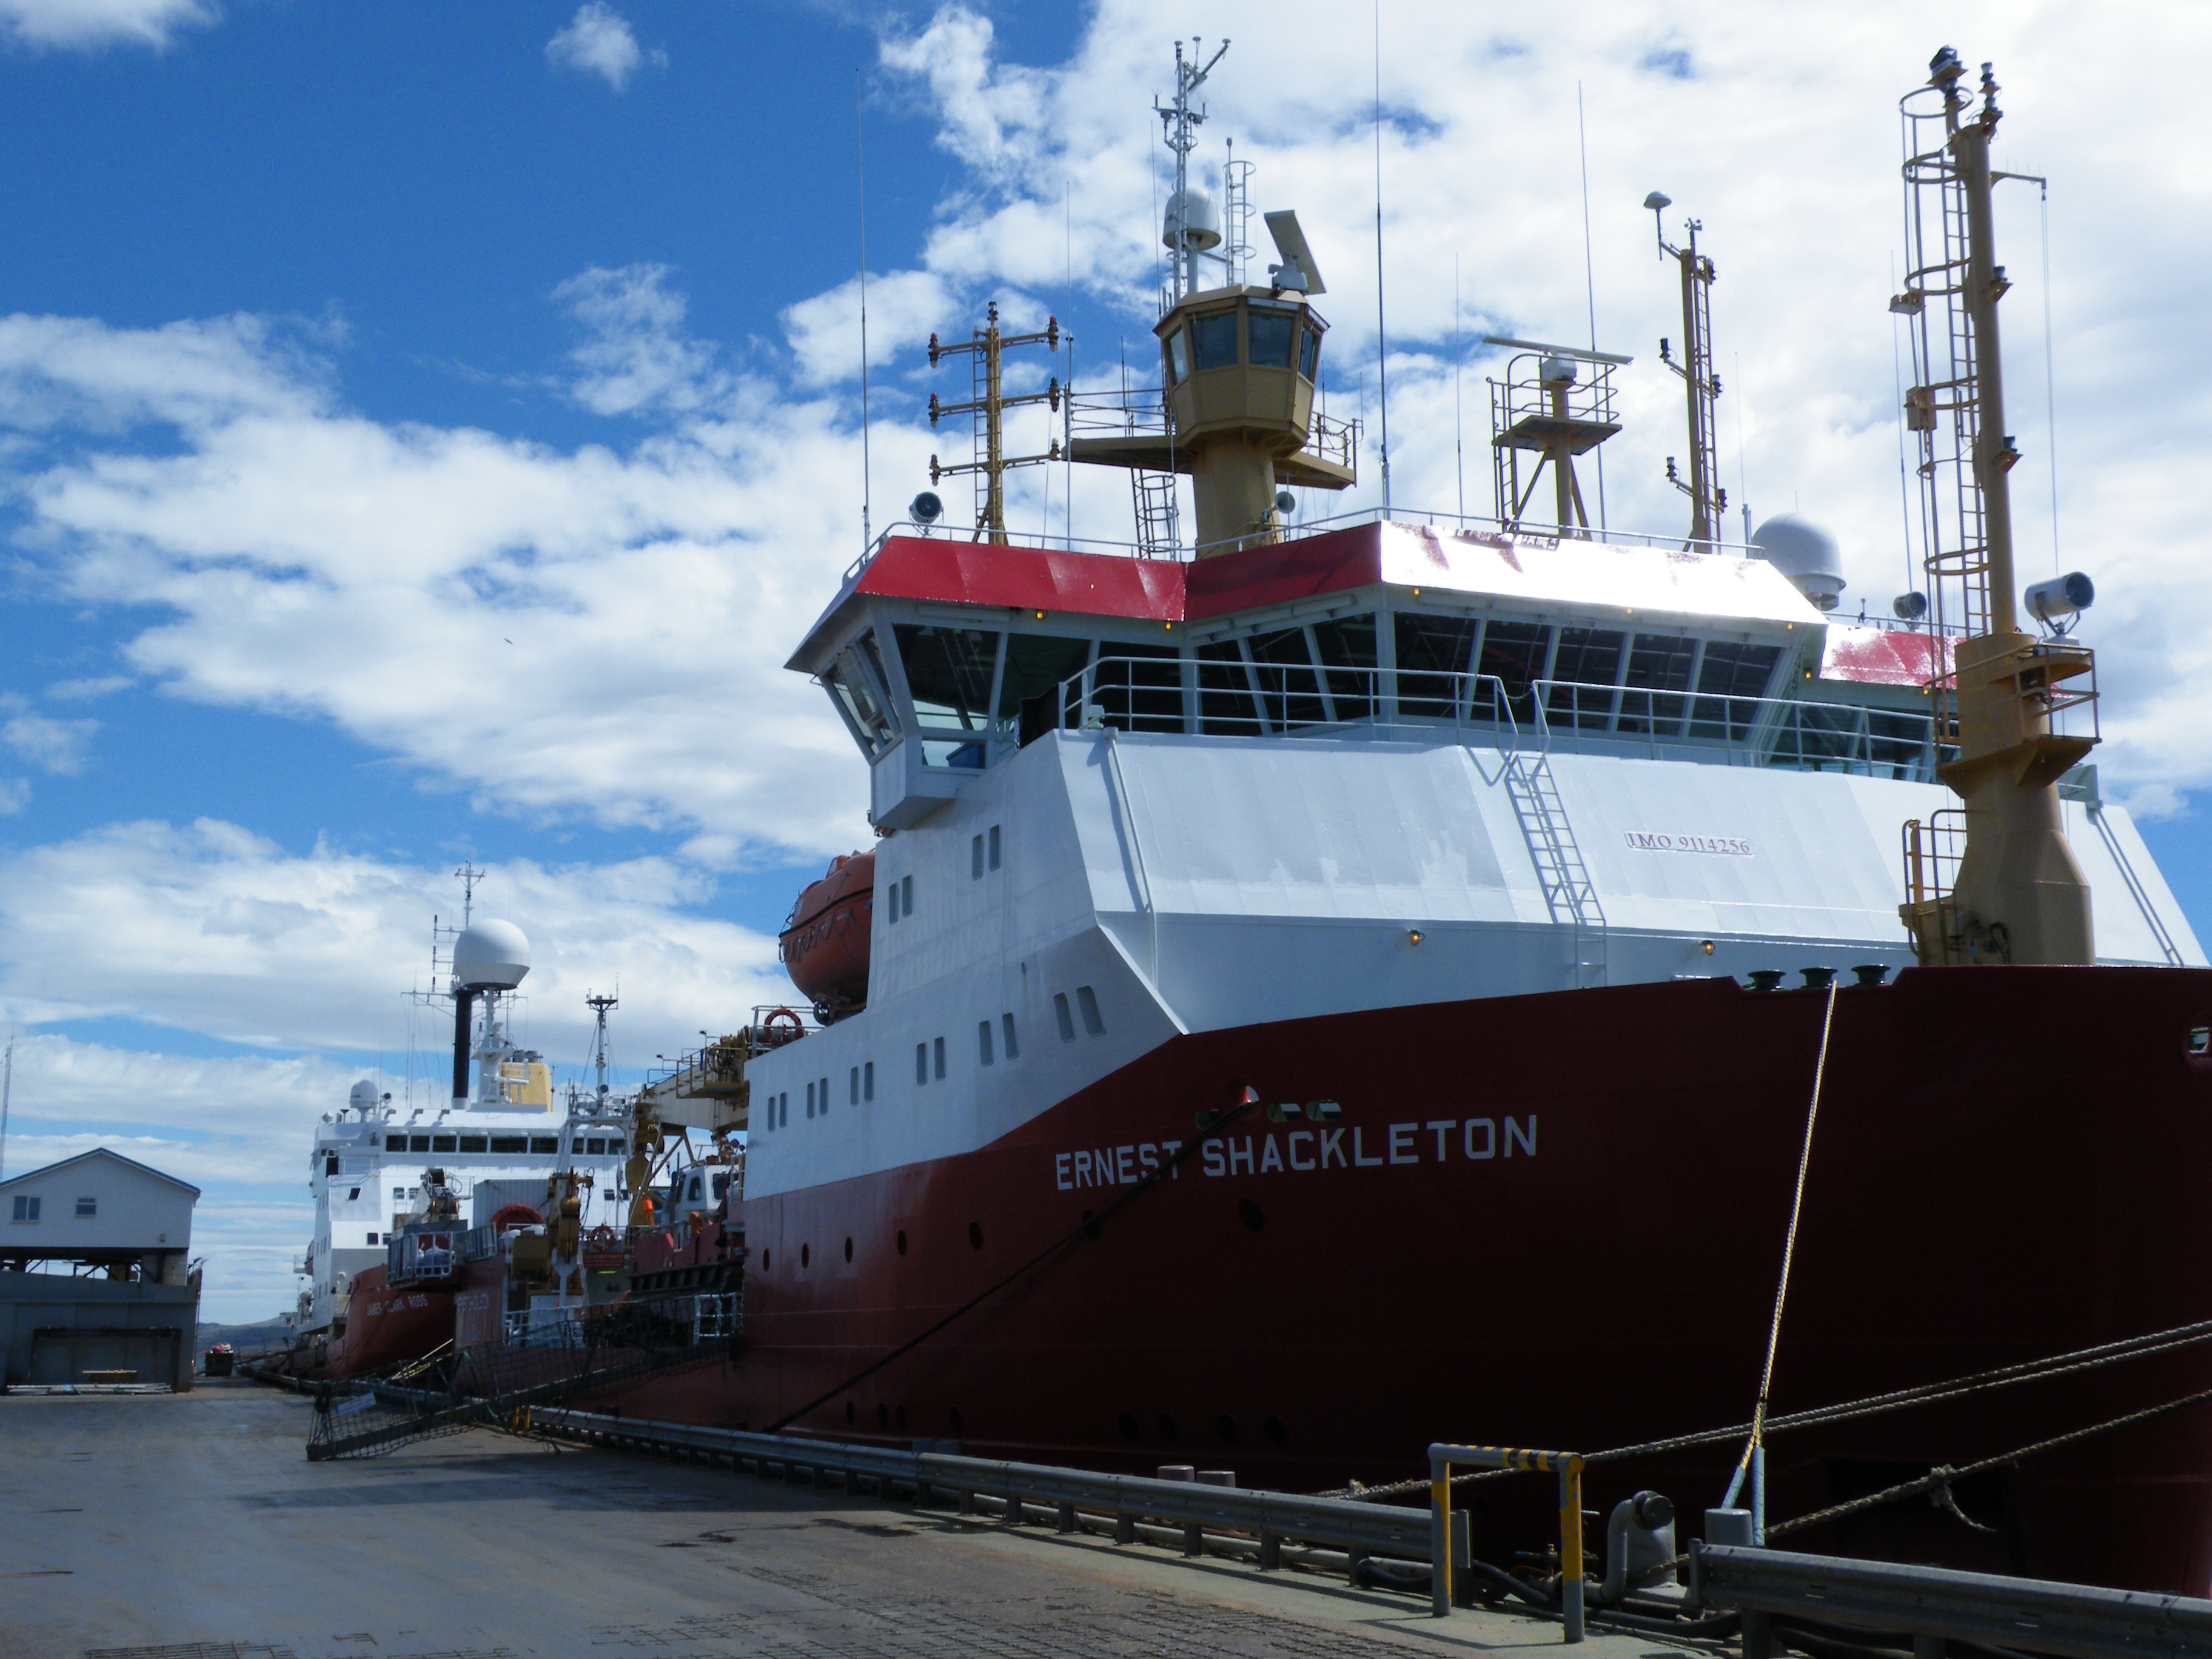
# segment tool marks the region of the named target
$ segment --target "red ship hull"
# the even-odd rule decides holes
[[[1748,993],[1717,980],[1386,1009],[1180,1037],[975,1154],[747,1203],[746,1352],[734,1370],[656,1381],[623,1402],[632,1413],[763,1427],[827,1392],[1072,1230],[1073,1241],[917,1350],[800,1419],[799,1431],[865,1439],[958,1435],[972,1454],[1122,1468],[1190,1461],[1236,1468],[1243,1482],[1306,1491],[1417,1475],[1432,1439],[1595,1450],[1745,1420],[1757,1390],[1827,1002],[1826,992]],[[1773,1389],[1777,1413],[1857,1398],[2212,1318],[2212,1243],[2200,1218],[2212,1170],[2212,1060],[2188,1054],[2190,1029],[2212,1024],[2212,970],[2012,968],[1923,970],[1838,993]],[[2212,1402],[2033,1457],[1957,1494],[1984,1534],[1918,1501],[1795,1538],[1792,1543],[2203,1595],[2212,1585]],[[1775,1439],[1769,1454],[1769,1521],[2212,1389],[2212,1345]],[[1079,1227],[1248,1083],[1267,1101],[1337,1100],[1343,1116],[1327,1126],[1249,1115],[1088,1237]],[[1591,1508],[1651,1485],[1692,1516],[1720,1500],[1734,1448],[1595,1469]],[[1494,1547],[1541,1547],[1543,1493],[1478,1488],[1477,1518]]]
[[[452,1341],[454,1333],[453,1293],[449,1287],[410,1285],[391,1289],[386,1268],[374,1267],[356,1274],[351,1282],[344,1334],[329,1340],[313,1340],[270,1362],[272,1368],[309,1380],[333,1380],[380,1372],[424,1358]]]

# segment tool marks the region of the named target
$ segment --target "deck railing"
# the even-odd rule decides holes
[[[1060,684],[1057,724],[1065,728],[1276,738],[1427,738],[1501,749],[1613,755],[1931,781],[1941,756],[1932,714],[1707,691],[1540,679],[1510,682],[1497,676],[1407,669],[1262,664],[1177,657],[1105,657]]]

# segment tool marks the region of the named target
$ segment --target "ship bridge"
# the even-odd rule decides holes
[[[1490,528],[1369,520],[1187,563],[1086,546],[1025,546],[892,532],[860,562],[787,665],[822,682],[872,769],[871,820],[884,830],[913,826],[1041,732],[1055,727],[1207,736],[1437,737],[1510,750],[1529,746],[1932,780],[1939,757],[1925,688],[1945,642],[1924,631],[1834,624],[1769,562],[1726,550],[1687,550],[1633,536],[1557,538]]]

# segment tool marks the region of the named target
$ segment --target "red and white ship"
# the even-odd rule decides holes
[[[848,1438],[957,1437],[971,1453],[1091,1466],[1223,1463],[1249,1483],[1310,1490],[1417,1474],[1433,1439],[1598,1449],[1747,1419],[1759,1387],[1812,1104],[1818,1100],[1773,1377],[1776,1413],[1861,1397],[2212,1319],[2201,1195],[2212,1176],[2212,969],[2125,811],[2097,796],[2087,649],[2056,628],[2021,631],[1996,466],[1966,520],[1931,510],[1932,618],[1840,621],[1832,543],[1789,520],[1736,547],[1719,540],[1700,253],[1683,248],[1690,410],[1705,427],[1689,538],[1607,534],[1583,523],[1573,459],[1612,434],[1614,357],[1513,342],[1497,390],[1499,520],[1401,513],[1293,525],[1277,496],[1350,483],[1350,448],[1316,412],[1322,285],[1292,218],[1273,215],[1282,265],[1199,281],[1215,218],[1181,169],[1165,228],[1177,275],[1160,322],[1164,415],[1093,436],[1069,416],[1074,460],[1136,468],[1139,505],[1192,475],[1197,544],[1109,549],[1019,542],[1003,530],[996,403],[973,535],[911,524],[872,545],[789,660],[823,684],[869,761],[876,844],[866,908],[840,891],[793,917],[866,916],[865,978],[818,1030],[749,1058],[742,1356],[637,1388],[623,1412]],[[1875,1512],[1811,1543],[2200,1594],[2212,1587],[2212,1403],[2177,1410],[1980,1477],[1954,1495],[1987,1533],[1929,1504]],[[1774,1438],[1765,1508],[1776,1519],[2212,1389],[2212,1347],[2197,1344],[2124,1364]],[[1992,267],[1966,210],[1986,199],[1994,86],[1977,108],[1949,55],[1906,108],[1920,189],[1959,204],[1911,264],[1923,459],[1945,489],[1999,434]],[[1660,1484],[1692,1510],[1721,1500],[1735,1447],[1601,1470],[1592,1501]],[[1947,374],[1943,351],[1972,336],[1984,376]],[[1527,520],[1543,467],[1557,483],[1555,523]],[[2028,607],[2063,628],[2085,584]],[[971,346],[990,358],[1021,342],[992,325]]]

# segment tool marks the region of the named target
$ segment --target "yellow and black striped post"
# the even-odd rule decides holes
[[[1450,1479],[1453,1467],[1557,1472],[1559,1477],[1561,1570],[1560,1596],[1564,1641],[1576,1644],[1584,1639],[1584,1592],[1581,1480],[1584,1461],[1577,1454],[1531,1449],[1434,1443],[1431,1445],[1432,1616],[1448,1617],[1452,1605]]]

